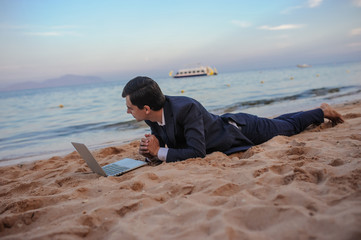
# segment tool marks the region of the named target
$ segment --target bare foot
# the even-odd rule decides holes
[[[326,103],[322,103],[320,107],[323,111],[324,113],[324,117],[332,121],[333,125],[335,125],[339,123],[343,123],[344,121],[341,115],[342,114],[340,114],[334,110],[331,106]]]

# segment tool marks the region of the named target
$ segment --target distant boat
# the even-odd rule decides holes
[[[302,68],[306,68],[311,67],[311,65],[305,64],[298,64],[297,67]]]
[[[178,70],[174,76],[172,70],[169,74],[169,76],[176,78],[190,77],[205,76],[217,75],[218,73],[216,68],[212,68],[208,66],[196,66],[198,67],[187,68]]]

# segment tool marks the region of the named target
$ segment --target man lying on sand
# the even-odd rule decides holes
[[[151,134],[146,134],[140,141],[139,153],[152,161],[162,161],[171,162],[184,160],[190,158],[203,157],[207,154],[215,151],[219,151],[229,154],[246,150],[255,145],[260,144],[278,135],[290,136],[301,132],[312,124],[320,124],[324,122],[324,118],[331,120],[334,125],[344,121],[339,113],[324,102],[320,107],[312,110],[285,114],[273,119],[263,118],[244,113],[231,114],[227,113],[220,116],[209,113],[199,102],[189,97],[177,96],[165,96],[156,82],[149,77],[136,77],[128,82],[122,91],[122,97],[126,98],[127,113],[131,114],[138,121],[144,121],[151,127]]]

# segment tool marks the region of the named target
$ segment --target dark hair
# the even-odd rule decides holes
[[[129,98],[132,104],[137,106],[139,109],[143,109],[144,105],[148,105],[151,109],[155,111],[159,110],[164,107],[165,98],[159,86],[155,81],[148,77],[139,76],[134,78],[127,83],[124,88],[122,93],[122,97],[124,98],[129,95]]]

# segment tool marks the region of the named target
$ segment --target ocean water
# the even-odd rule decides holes
[[[4,92],[0,92],[1,113],[0,120],[0,166],[14,164],[21,162],[42,159],[57,155],[63,155],[74,151],[70,141],[86,143],[91,149],[113,146],[125,143],[141,138],[149,130],[143,122],[136,122],[126,111],[125,101],[121,96],[122,88],[129,79],[119,79],[119,81],[77,86]],[[166,95],[182,95],[192,97],[198,100],[211,112],[217,114],[228,112],[245,112],[266,117],[270,117],[289,112],[303,110],[317,107],[323,102],[335,104],[361,99],[361,62],[355,63],[321,65],[308,68],[291,67],[275,69],[246,71],[220,74],[215,76],[175,79],[167,77],[155,79]]]

